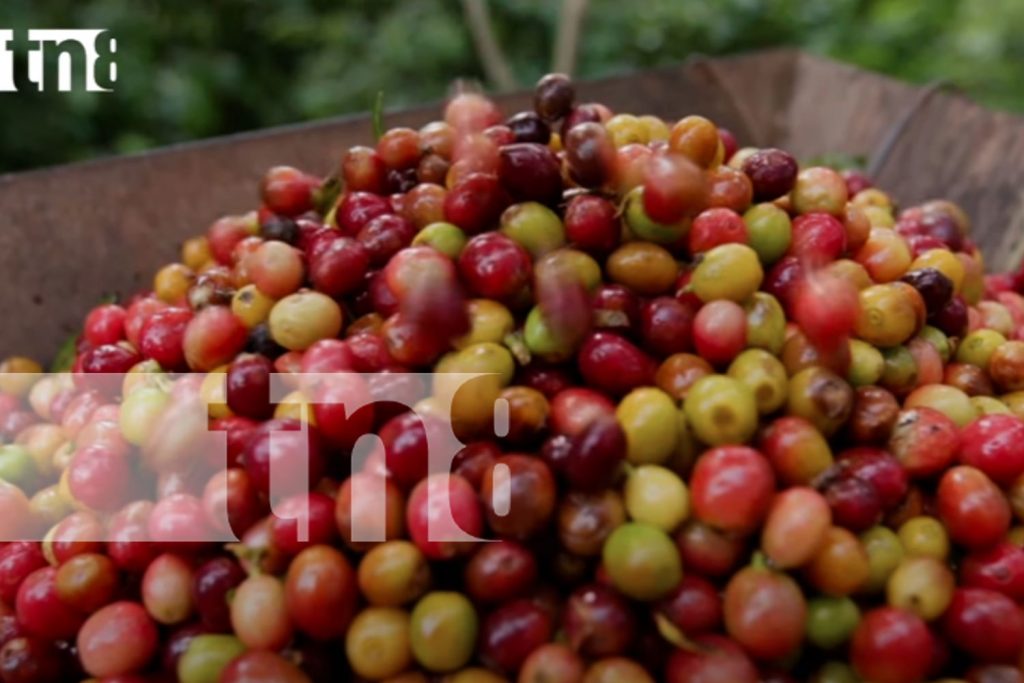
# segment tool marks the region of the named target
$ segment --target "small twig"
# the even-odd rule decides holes
[[[507,91],[516,89],[517,83],[509,63],[498,42],[494,33],[486,0],[462,0],[463,10],[481,63],[489,81],[500,91]]]
[[[582,24],[588,8],[588,0],[563,0],[557,31],[552,67],[552,71],[572,75],[575,67]]]

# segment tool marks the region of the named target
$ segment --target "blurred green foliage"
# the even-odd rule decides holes
[[[205,0],[1,0],[0,28],[109,28],[118,41],[118,77],[115,94],[44,92],[0,95],[0,171],[22,169],[273,125],[370,110],[378,90],[386,92],[388,108],[442,98],[455,78],[483,79],[458,0]],[[1024,1],[1008,0],[591,0],[578,55],[578,76],[594,76],[683,60],[690,53],[720,54],[776,45],[793,45],[918,82],[947,77],[987,105],[1024,111]],[[496,32],[521,84],[530,84],[549,68],[560,3],[555,0],[489,0]]]

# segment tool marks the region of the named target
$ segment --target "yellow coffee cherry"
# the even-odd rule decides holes
[[[266,321],[276,301],[262,293],[254,284],[248,284],[237,291],[232,299],[231,310],[242,322],[248,328],[252,328]]]

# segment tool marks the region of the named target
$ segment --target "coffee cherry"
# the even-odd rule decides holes
[[[724,636],[713,634],[709,634],[695,639],[698,647],[693,650],[676,649],[668,660],[665,680],[669,683],[685,683],[702,680],[718,680],[736,683],[754,683],[761,680],[756,668],[742,648],[733,640]]]
[[[582,187],[598,188],[608,181],[612,174],[615,155],[615,147],[610,135],[603,125],[595,122],[582,122],[569,128],[563,135],[563,144],[566,151],[566,160],[571,177]]]
[[[531,142],[520,142],[502,146],[500,150],[499,177],[504,188],[514,201],[537,201],[544,204],[555,204],[561,199],[562,191],[561,164],[551,149],[543,144]]]
[[[465,479],[457,475],[438,473],[425,478],[414,488],[409,498],[406,515],[410,537],[420,550],[430,559],[446,559],[467,554],[473,550],[472,540],[479,536],[483,521],[476,493]]]
[[[753,436],[757,426],[757,406],[753,393],[745,384],[733,378],[721,375],[709,375],[698,380],[691,387],[683,405],[687,421],[699,440],[714,445],[745,443]]]
[[[56,644],[43,639],[31,637],[14,637],[0,648],[0,679],[7,683],[57,683],[67,679],[73,669],[66,652],[60,649]]]
[[[768,201],[785,195],[792,189],[797,177],[798,167],[796,160],[787,152],[773,148],[759,150],[744,160],[742,170],[750,179],[754,189],[755,201]]]
[[[562,618],[562,625],[571,647],[584,656],[597,658],[621,655],[627,650],[635,638],[636,624],[635,618],[628,605],[618,593],[603,585],[594,584],[579,588],[569,596]]]
[[[907,474],[912,477],[924,477],[945,470],[955,458],[960,445],[960,440],[956,426],[948,417],[930,408],[915,408],[901,412],[893,428],[888,445],[890,451],[900,462]]]
[[[650,220],[662,224],[674,224],[688,216],[694,216],[704,208],[707,190],[705,177],[698,166],[682,155],[655,155],[648,160],[645,170],[642,197],[643,214]],[[650,239],[651,235],[643,235],[631,219],[630,224],[640,236]]]
[[[724,531],[743,533],[756,528],[767,515],[774,491],[774,477],[765,457],[755,450],[740,446],[722,446],[705,452],[697,461],[690,482],[691,497],[694,514],[702,521]]]
[[[807,610],[805,600],[796,583],[788,575],[760,568],[748,567],[735,574],[726,587],[723,597],[723,611],[726,630],[747,652],[760,659],[773,660],[781,658],[794,651],[803,640]]]
[[[918,516],[905,521],[899,528],[898,533],[901,542],[908,555],[933,557],[940,560],[945,560],[949,552],[949,536],[946,529],[938,519],[928,516]]]
[[[615,395],[623,395],[638,386],[650,384],[656,369],[653,360],[624,338],[614,334],[603,332],[598,332],[590,335],[584,343],[578,354],[580,371],[587,383]]]
[[[666,534],[653,526],[637,523],[627,523],[616,529],[606,541],[602,553],[604,565],[615,588],[633,599],[648,601],[665,597],[682,579],[682,568],[678,550]]]
[[[952,599],[943,619],[943,631],[953,644],[971,656],[985,662],[1017,662],[1024,640],[1024,616],[1017,605],[1003,594],[980,588],[959,588],[954,591]]]
[[[960,432],[960,463],[978,468],[996,482],[1005,485],[1017,479],[1024,471],[1024,422],[1017,418],[1009,415],[987,415],[973,421]]]
[[[970,466],[958,466],[947,470],[940,480],[936,495],[938,513],[953,540],[963,546],[974,549],[993,545],[1003,537],[1008,528],[1011,514],[1008,503],[1000,490],[982,471]]]
[[[848,640],[859,623],[861,616],[857,605],[849,598],[818,597],[808,602],[807,609],[807,639],[817,647],[827,650],[834,649]]]
[[[567,240],[578,248],[591,253],[602,254],[612,251],[619,245],[621,231],[614,204],[604,198],[594,195],[577,195],[571,199],[565,209],[564,224]]]
[[[869,557],[859,539],[845,528],[833,526],[826,533],[823,541],[805,568],[807,580],[816,588],[827,595],[840,596],[849,595],[865,585],[870,575]]]
[[[310,679],[298,666],[282,656],[271,652],[261,651],[249,651],[236,657],[223,669],[220,679],[224,683],[270,683],[271,681],[283,683],[309,683]]]
[[[119,578],[117,570],[112,561],[102,554],[88,552],[68,558],[58,569],[54,581],[58,597],[65,604],[85,614],[92,613],[110,602],[114,598]]]
[[[699,116],[687,116],[676,123],[671,129],[669,141],[669,149],[685,157],[702,168],[709,168],[717,153],[719,144],[718,129],[710,120]]]
[[[689,512],[689,495],[685,484],[675,473],[668,469],[657,465],[641,465],[629,474],[624,491],[625,505],[631,519],[654,526],[670,533],[684,521]]]
[[[591,557],[600,555],[603,546],[611,532],[626,521],[627,516],[624,503],[620,495],[610,489],[600,493],[572,493],[563,500],[558,511],[558,538],[564,548],[578,557]]]
[[[553,629],[550,616],[542,607],[530,600],[521,599],[506,603],[489,614],[481,624],[479,645],[481,660],[492,667],[509,672],[518,671],[530,653],[548,641],[552,635]]]
[[[584,663],[575,652],[567,646],[555,643],[550,643],[541,646],[533,651],[524,662],[519,675],[521,679],[530,683],[539,683],[545,680],[555,680],[576,683],[582,680],[584,673]]]
[[[702,306],[697,313],[693,322],[693,341],[699,356],[716,365],[723,365],[735,359],[748,342],[748,317],[742,307],[732,301],[724,300],[713,300]]]
[[[728,376],[739,380],[749,388],[755,397],[758,410],[762,415],[773,413],[785,403],[788,383],[785,368],[779,360],[766,351],[759,349],[748,349],[735,358],[728,368]]]
[[[410,624],[410,642],[413,655],[417,663],[429,671],[442,672],[457,670],[468,662],[473,654],[478,632],[478,618],[471,604],[461,594],[450,592],[432,592],[423,597],[412,610]]]
[[[358,595],[356,573],[347,560],[340,552],[326,545],[313,545],[300,552],[290,564],[285,578],[283,591],[289,619],[296,629],[318,640],[329,640],[341,637],[345,632],[356,610]]]
[[[529,283],[532,272],[532,263],[528,252],[513,240],[499,233],[488,233],[471,238],[461,253],[459,259],[459,267],[460,273],[474,295],[492,299],[508,300],[521,291]]]
[[[178,661],[176,674],[183,683],[218,683],[221,679],[221,675],[235,659],[246,651],[246,647],[238,638],[229,635],[199,634],[192,639]]]
[[[854,633],[851,646],[851,660],[858,673],[865,678],[882,683],[908,683],[924,678],[929,668],[933,647],[933,640],[922,620],[909,612],[890,607],[882,607],[866,613]]]
[[[824,167],[809,167],[799,171],[792,190],[791,199],[794,209],[801,214],[806,214],[814,212],[821,212],[838,216],[842,213],[848,198],[847,188],[845,182],[839,174],[832,170]]]
[[[845,339],[853,332],[859,312],[858,292],[852,285],[834,276],[812,274],[807,276],[802,287],[797,290],[791,305],[793,317],[811,344],[819,348],[826,348],[845,343]]]
[[[507,455],[500,458],[485,472],[481,487],[481,494],[489,527],[498,535],[515,539],[524,540],[536,535],[547,523],[554,513],[556,496],[554,478],[549,467],[540,459],[523,455]],[[506,501],[499,500],[499,496],[507,496]]]
[[[973,553],[965,558],[960,569],[960,583],[970,586],[998,591],[1015,600],[1019,600],[1024,591],[1024,549],[1007,542],[1002,542],[989,549]]]
[[[691,283],[695,294],[703,301],[726,299],[737,302],[745,301],[760,286],[763,275],[756,252],[744,245],[732,244],[725,244],[713,248],[704,255],[694,272]]]
[[[808,562],[814,555],[824,540],[831,523],[832,515],[827,501],[815,490],[804,487],[793,487],[777,495],[772,503],[767,515],[762,533],[761,548],[774,566],[783,569],[798,567]]]
[[[887,586],[888,601],[890,606],[903,609],[915,614],[926,621],[934,620],[944,613],[953,597],[955,579],[951,571],[941,561],[928,557],[905,558],[890,576]]]
[[[192,569],[186,561],[175,555],[165,554],[156,558],[148,567],[143,577],[142,586],[142,600],[148,615],[158,623],[168,625],[181,623],[190,616],[194,608],[191,592],[193,580]]]
[[[556,73],[546,75],[539,80],[535,87],[534,102],[534,107],[538,115],[545,121],[556,121],[567,115],[572,107],[575,96],[574,88],[568,76]]]
[[[112,604],[96,612],[83,625],[77,637],[77,649],[83,666],[90,675],[110,677],[132,674],[144,668],[155,653],[158,642],[158,633],[155,625],[140,604],[126,601]]]

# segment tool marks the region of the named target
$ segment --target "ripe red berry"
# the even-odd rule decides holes
[[[953,541],[968,548],[979,549],[994,545],[1003,538],[1009,527],[1011,516],[1010,508],[1002,492],[981,470],[967,466],[958,466],[946,471],[940,480],[936,495],[936,503],[939,516]]]
[[[978,468],[998,484],[1009,485],[1024,472],[1024,421],[1012,415],[995,414],[980,417],[969,424],[961,431],[959,458],[961,463]]]
[[[842,223],[832,215],[824,213],[809,213],[798,217],[792,221],[792,239],[788,253],[813,266],[820,266],[839,258],[846,250],[846,232]]]
[[[68,467],[68,486],[75,499],[90,508],[97,510],[110,511],[116,509],[136,495],[132,489],[133,475],[130,461],[121,452],[97,445],[79,449],[75,453]]]
[[[357,233],[356,238],[365,249],[373,266],[378,267],[384,266],[391,257],[410,243],[415,235],[416,230],[412,223],[403,217],[393,214],[383,214],[368,221]]]
[[[923,477],[933,475],[947,468],[954,460],[960,444],[960,436],[955,423],[944,414],[931,408],[922,407],[901,411],[893,428],[889,441],[888,448],[910,477]]]
[[[803,641],[807,609],[804,597],[795,581],[785,573],[752,567],[747,567],[734,575],[725,588],[723,599],[724,620],[727,633],[756,658],[764,660],[776,660],[791,654]]]
[[[968,586],[998,591],[1019,603],[1024,597],[1024,549],[1009,542],[1002,542],[990,548],[972,553],[963,559],[960,569],[961,584]]]
[[[518,671],[528,656],[536,649],[550,640],[554,629],[549,614],[533,600],[520,599],[508,603],[491,612],[482,623],[480,637],[480,652],[482,661],[491,666],[503,671],[510,672]]]
[[[690,483],[693,508],[697,518],[715,528],[723,531],[743,533],[753,530],[761,523],[768,511],[774,494],[774,475],[766,457],[754,449],[742,446],[723,446],[706,451],[698,460],[694,468]]]
[[[358,289],[363,283],[370,264],[370,255],[365,246],[356,240],[345,237],[334,237],[322,240],[309,254],[309,270],[311,282],[316,289],[331,297],[340,297],[351,293]]]
[[[318,429],[314,426],[289,419],[267,421],[254,430],[244,451],[243,463],[255,487],[265,496],[285,497],[312,490],[323,475],[325,464],[322,444]]]
[[[684,304],[673,297],[660,297],[652,300],[644,306],[642,314],[641,331],[645,346],[656,354],[663,356],[689,351],[692,347],[692,338],[697,306]]]
[[[209,371],[232,360],[244,347],[248,337],[248,330],[244,325],[228,308],[221,306],[212,306],[201,311],[187,324],[183,340],[184,353],[189,366],[196,371]]]
[[[866,612],[853,635],[850,654],[853,665],[859,674],[866,679],[879,683],[913,683],[924,678],[930,667],[933,649],[933,638],[924,622],[914,614],[897,608],[883,607]]]
[[[625,457],[626,449],[626,436],[617,419],[610,415],[596,418],[575,437],[565,459],[559,463],[558,470],[566,479],[572,489],[582,491],[599,491],[612,484],[619,473],[619,465]]]
[[[867,447],[860,447],[846,450],[839,454],[838,464],[843,476],[850,476],[866,482],[875,490],[885,511],[891,509],[903,501],[908,489],[907,474],[894,457],[884,450]]]
[[[747,337],[747,315],[743,308],[737,303],[723,299],[711,301],[703,305],[697,313],[693,322],[693,341],[699,355],[714,365],[725,365],[738,355],[746,345]]]
[[[465,232],[475,234],[496,225],[501,214],[510,201],[496,174],[472,173],[455,184],[446,195],[444,202],[444,215],[446,220],[462,228]]]
[[[1019,606],[1004,594],[981,588],[959,588],[954,591],[952,600],[943,617],[943,631],[953,645],[970,656],[985,662],[1018,662],[1024,642],[1024,614]]]
[[[791,307],[792,316],[813,346],[821,348],[828,348],[847,343],[847,338],[853,330],[860,310],[858,293],[855,287],[847,280],[818,273],[811,273],[806,276],[801,286],[795,289]]]
[[[36,570],[26,577],[18,590],[14,606],[19,625],[30,635],[49,640],[61,640],[73,638],[84,621],[85,616],[62,601],[57,593],[56,582],[57,568],[48,566]]]
[[[593,423],[603,417],[614,417],[615,405],[606,395],[586,387],[570,387],[560,391],[551,398],[549,423],[552,433],[565,434],[574,437],[581,434]]]
[[[645,214],[656,223],[671,224],[681,220],[688,215],[696,215],[706,204],[707,182],[703,172],[697,165],[682,155],[657,154],[651,157],[648,161],[645,169],[643,191],[643,206]]]
[[[145,357],[154,360],[166,371],[184,371],[188,368],[183,347],[185,332],[193,316],[192,312],[184,308],[172,307],[157,311],[147,318],[141,329],[139,336],[139,349]]]
[[[94,308],[86,318],[83,328],[84,337],[92,346],[97,347],[106,344],[113,344],[125,339],[125,325],[127,314],[125,309],[115,304],[109,304]]]
[[[837,479],[825,488],[824,493],[830,507],[835,524],[857,532],[864,531],[877,523],[881,517],[883,508],[880,496],[871,484],[854,477]]]
[[[626,652],[636,636],[636,619],[624,597],[613,589],[601,584],[591,584],[580,587],[570,595],[562,615],[562,627],[570,646],[584,656],[596,658],[622,655]]]
[[[481,534],[483,526],[483,518],[475,489],[463,478],[454,474],[438,473],[424,479],[413,490],[409,498],[406,515],[406,522],[411,539],[429,559],[448,559],[470,553],[476,546],[472,541]]]
[[[505,144],[500,149],[499,176],[502,185],[514,201],[535,201],[554,206],[562,198],[562,186],[561,165],[558,158],[546,144],[521,142],[513,144]]]
[[[383,194],[386,190],[386,177],[387,168],[384,162],[374,149],[363,146],[351,147],[344,155],[341,164],[341,172],[345,185],[350,191]]]
[[[594,195],[577,195],[570,201],[565,210],[564,222],[567,239],[579,249],[593,253],[604,254],[612,251],[617,247],[621,239],[621,229],[615,206],[610,200]]]
[[[739,683],[755,683],[762,680],[756,668],[742,648],[734,641],[724,636],[709,633],[694,640],[697,646],[694,650],[675,649],[668,661],[665,674],[666,683],[696,683],[700,681]]]
[[[15,541],[0,548],[0,601],[7,605],[13,605],[19,587],[24,579],[35,570],[47,566],[47,561],[43,554],[39,543],[32,541]]]
[[[263,179],[260,186],[261,199],[268,208],[275,213],[287,216],[296,216],[312,208],[312,191],[321,184],[318,179],[303,173],[297,169],[285,166],[277,166],[268,170]]]
[[[156,652],[159,642],[159,635],[156,625],[138,602],[121,601],[107,606],[96,612],[83,625],[76,642],[79,657],[85,670],[91,675],[107,679],[132,674],[144,669]]]
[[[312,492],[297,494],[282,500],[274,506],[271,533],[275,548],[288,555],[295,555],[305,548],[315,545],[330,543],[337,533],[334,516],[335,501],[324,493]]]
[[[338,205],[336,213],[336,222],[342,234],[351,237],[356,235],[368,223],[379,216],[392,213],[390,205],[386,198],[370,192],[350,191],[344,195]]]
[[[756,151],[743,162],[742,171],[749,177],[753,188],[755,201],[760,202],[769,201],[785,195],[792,189],[797,177],[798,165],[793,156],[782,150],[774,148],[769,148]]]
[[[629,341],[615,334],[604,332],[596,332],[589,336],[580,350],[578,356],[579,370],[589,385],[614,395],[622,395],[639,386],[652,384],[656,366],[653,360]]]
[[[762,287],[764,291],[774,296],[787,312],[791,313],[796,296],[803,283],[806,271],[804,263],[799,257],[790,255],[784,257],[775,263],[773,267],[766,273]]]
[[[266,357],[254,354],[242,356],[235,359],[228,369],[225,389],[227,404],[235,414],[257,420],[268,420],[274,414],[274,406],[271,400],[271,375],[274,371],[273,363]]]
[[[531,257],[524,247],[501,233],[492,232],[475,236],[467,242],[459,258],[459,272],[472,293],[477,296],[500,300],[508,300],[520,293],[529,284],[533,269]]]
[[[731,243],[748,244],[748,231],[745,223],[740,215],[731,209],[718,207],[707,209],[694,218],[688,237],[689,251],[693,254],[700,254],[722,244]]]

